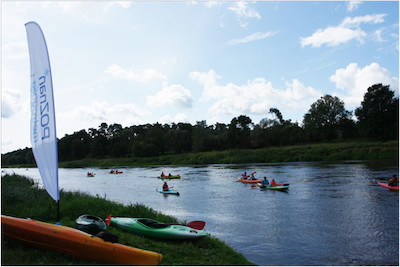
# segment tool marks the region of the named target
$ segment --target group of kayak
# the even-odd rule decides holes
[[[160,176],[156,177],[162,179],[164,182],[163,187],[157,189],[157,192],[165,194],[170,194],[179,196],[180,195],[178,191],[174,190],[171,190],[172,187],[169,187],[166,181],[163,180],[166,179],[180,179],[181,177],[179,174],[175,175],[171,175],[171,173],[167,176],[162,172]]]
[[[185,225],[165,223],[148,218],[112,217],[110,214],[105,220],[93,215],[82,215],[77,218],[75,228],[28,219],[24,219],[2,215],[1,217],[2,235],[32,245],[64,253],[77,258],[98,262],[114,265],[157,265],[161,262],[163,257],[161,253],[151,251],[120,244],[118,236],[112,233],[107,231],[107,226],[111,225],[135,234],[155,239],[172,240],[191,240],[210,236],[209,232],[203,231],[205,225],[205,221],[192,221]]]
[[[109,173],[112,174],[122,174],[123,172],[124,171],[120,171],[117,169],[112,169],[112,171],[111,169]]]
[[[239,181],[243,183],[256,184],[260,187],[261,190],[288,190],[289,188],[289,184],[281,183],[277,183],[273,178],[271,182],[265,177],[262,179],[258,179],[254,177],[255,172],[254,172],[249,175],[248,176],[246,172],[244,172],[241,177],[238,178]]]
[[[96,235],[107,230],[107,226],[111,225],[135,234],[157,239],[175,239],[173,240],[194,239],[211,235],[204,231],[205,223],[204,221],[196,221],[190,222],[186,225],[165,223],[148,218],[114,217],[110,215],[104,220],[94,215],[82,215],[76,219],[76,224],[77,228],[92,235]],[[112,238],[117,241],[117,237],[110,236]]]
[[[111,169],[109,172],[109,174],[122,174],[123,172],[124,171],[120,171],[117,169]],[[95,175],[95,173],[93,172],[87,172],[87,176],[90,177],[94,177]]]

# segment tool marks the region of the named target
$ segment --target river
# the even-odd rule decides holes
[[[399,193],[378,186],[376,181],[386,181],[394,174],[399,174],[399,168],[397,163],[370,161],[323,162],[299,163],[203,165],[187,166],[158,166],[127,168],[121,168],[123,174],[113,175],[109,174],[109,169],[91,168],[59,169],[59,183],[61,188],[67,191],[80,191],[99,196],[125,204],[141,203],[156,210],[188,222],[194,220],[202,220],[206,222],[205,230],[243,254],[249,261],[261,265],[399,265]],[[250,185],[239,183],[236,179],[245,171],[249,173],[256,171],[255,176],[273,178],[279,182],[290,183],[290,189],[286,192],[268,190],[264,191]],[[181,179],[168,181],[169,186],[180,192],[180,196],[159,194],[156,189],[162,187],[162,180],[155,178],[162,173],[181,174]],[[23,169],[4,169],[5,172],[25,175],[40,182],[40,177],[37,168]],[[95,172],[96,176],[92,178],[85,175],[89,171]]]

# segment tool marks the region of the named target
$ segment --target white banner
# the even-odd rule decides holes
[[[25,24],[29,49],[31,72],[31,141],[34,156],[45,187],[50,196],[57,201],[59,200],[58,177],[58,156],[55,117],[52,79],[49,59],[46,42],[42,31],[39,25],[35,22],[29,22]]]

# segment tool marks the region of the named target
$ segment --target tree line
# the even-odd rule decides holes
[[[276,108],[270,108],[269,113],[273,115],[273,119],[264,118],[256,125],[249,116],[243,115],[233,118],[229,124],[219,123],[208,125],[205,120],[199,121],[193,126],[189,123],[151,124],[135,125],[123,128],[119,123],[109,124],[103,123],[96,129],[81,130],[58,140],[59,161],[79,160],[84,158],[135,157],[146,157],[193,152],[218,151],[232,149],[251,149],[307,143],[361,139],[376,140],[399,140],[399,129],[398,125],[399,117],[399,103],[388,85],[376,84],[368,88],[360,107],[354,110],[355,120],[352,112],[345,109],[344,102],[335,96],[325,95],[312,104],[309,110],[304,116],[301,124],[284,119],[280,111]],[[31,148],[25,148],[2,155],[2,166],[35,163]]]

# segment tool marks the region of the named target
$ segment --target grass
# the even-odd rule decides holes
[[[64,162],[60,162],[60,167],[98,167],[121,166],[165,165],[181,165],[204,164],[232,164],[255,163],[294,162],[321,161],[350,160],[371,160],[390,159],[394,160],[399,159],[399,141],[373,142],[363,142],[351,142],[329,143],[300,145],[280,147],[272,147],[260,149],[242,149],[196,153],[191,153],[172,155],[166,155],[155,157],[139,157],[119,158],[97,159],[86,159]]]
[[[380,142],[356,141],[306,144],[278,147],[273,147],[257,149],[238,149],[232,150],[165,155],[154,157],[139,157],[109,158],[101,159],[87,158],[78,160],[59,162],[59,166],[65,168],[100,167],[115,167],[134,166],[157,165],[177,165],[230,164],[261,163],[292,162],[326,161],[347,160],[399,160],[399,140]],[[5,167],[36,167],[36,164],[22,164],[10,166],[2,166]]]
[[[132,234],[111,226],[108,231],[118,236],[119,243],[164,254],[161,265],[253,265],[242,255],[238,253],[221,241],[212,237],[206,237],[200,240],[188,241],[162,241],[143,237]],[[2,204],[2,214],[22,218],[29,218],[52,223],[56,223],[56,205],[44,189],[40,189],[32,180],[26,177],[15,175],[5,175],[1,179],[2,192],[1,196]],[[150,218],[168,223],[187,223],[185,222],[178,222],[176,218],[158,212],[143,205],[137,204],[127,206],[98,197],[93,197],[81,192],[70,192],[60,191],[60,203],[61,225],[74,227],[76,218],[83,214],[92,214],[104,218],[109,214],[130,217],[143,217]],[[33,247],[8,238],[2,238],[2,253],[1,261],[2,265],[98,265],[99,263],[76,259],[60,253]]]

